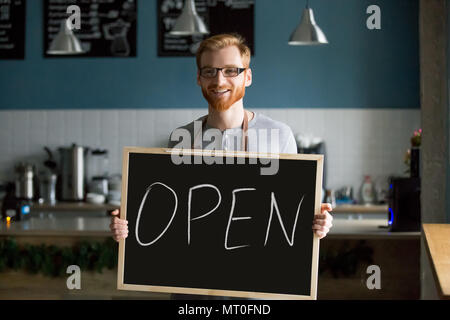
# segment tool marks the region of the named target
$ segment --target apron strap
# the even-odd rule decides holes
[[[241,145],[242,151],[248,151],[248,116],[246,111],[244,109],[244,117],[242,125],[242,140]],[[194,150],[197,145],[201,145],[199,149],[203,149],[202,140],[200,136],[203,129],[205,126],[207,121],[207,117],[206,115],[202,121],[202,126],[200,131],[196,133],[194,133],[194,140],[192,146],[192,150],[193,148]],[[199,138],[200,137],[200,143],[198,143]]]

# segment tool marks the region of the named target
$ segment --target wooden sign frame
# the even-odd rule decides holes
[[[159,286],[142,285],[128,284],[124,283],[125,239],[120,240],[119,245],[117,289],[122,290],[140,291],[197,295],[202,295],[223,296],[243,298],[271,299],[294,300],[317,300],[317,294],[318,269],[319,257],[319,239],[313,232],[313,240],[310,291],[310,295],[298,295],[273,293],[251,292],[228,290],[206,289]],[[314,215],[320,214],[321,210],[321,199],[318,195],[322,194],[323,155],[311,154],[268,154],[245,152],[223,151],[197,150],[185,150],[162,148],[154,148],[124,147],[123,152],[122,191],[122,196],[120,216],[121,219],[126,219],[128,181],[129,157],[130,153],[163,154],[170,156],[173,152],[182,153],[185,155],[198,155],[228,157],[269,158],[299,160],[309,160],[317,162],[315,195],[314,206]]]

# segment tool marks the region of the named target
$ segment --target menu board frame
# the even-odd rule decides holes
[[[26,0],[11,0],[9,6],[7,4],[0,4],[0,60],[25,60],[26,26]],[[5,18],[7,14],[12,14],[11,15],[9,20],[4,21],[1,17]],[[3,45],[8,46],[12,46],[12,49],[7,49],[3,48]],[[1,8],[5,8],[9,7],[8,12]],[[2,40],[11,40],[4,43]],[[8,33],[8,27],[12,32]],[[14,10],[11,10],[12,5]]]
[[[72,30],[82,44],[83,49],[88,51],[86,53],[73,55],[56,55],[48,54],[47,51],[53,38],[50,36],[49,29],[52,28],[52,34],[55,35],[59,31],[62,18],[56,18],[59,22],[49,20],[51,15],[61,15],[62,11],[58,10],[54,12],[50,12],[51,0],[44,0],[44,12],[43,16],[44,30],[43,35],[44,47],[44,57],[48,58],[75,57],[102,58],[133,58],[137,57],[137,46],[138,0],[132,0],[132,5],[129,4],[129,0],[118,0],[108,1],[103,4],[101,0],[91,3],[86,3],[80,0],[67,0],[67,6],[72,5],[76,5],[80,6],[81,12],[81,30]],[[98,10],[102,9],[102,5],[106,6],[108,12],[86,13],[86,6],[97,6]],[[82,27],[87,24],[94,26],[88,31]],[[93,22],[96,18],[100,21],[96,24]],[[127,4],[132,7],[123,7]],[[71,14],[67,14],[67,19]],[[61,5],[59,2],[56,6]]]

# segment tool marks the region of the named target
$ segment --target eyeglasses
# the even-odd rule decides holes
[[[200,69],[200,76],[204,77],[205,78],[214,78],[216,77],[219,70],[221,71],[224,77],[235,77],[237,76],[247,69],[247,68],[230,67],[220,68],[207,67]]]

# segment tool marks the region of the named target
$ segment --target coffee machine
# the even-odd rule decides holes
[[[392,231],[420,231],[421,227],[421,218],[420,195],[420,177],[393,178],[393,176],[390,180],[390,187],[388,197],[389,208],[388,213],[389,229]]]
[[[16,194],[17,194],[16,185],[15,183],[8,183],[5,188],[6,194],[2,201],[1,214],[3,220],[18,221],[24,220],[28,218],[30,213],[31,204],[32,204],[31,200],[17,197]]]
[[[38,193],[38,183],[36,175],[36,165],[26,162],[21,162],[15,165],[15,182],[6,184],[6,194],[3,200],[2,207],[2,215],[3,219],[9,219],[13,221],[20,221],[29,217],[32,202],[35,200]]]

